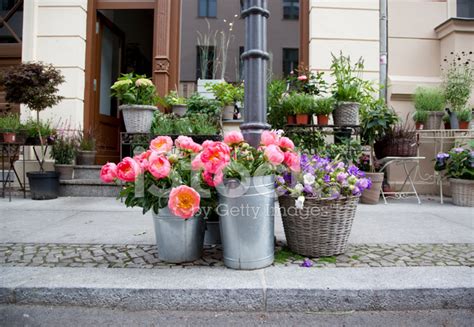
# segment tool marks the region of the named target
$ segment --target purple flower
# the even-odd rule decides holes
[[[285,180],[282,176],[278,176],[276,179],[276,182],[279,184],[285,184]]]
[[[456,153],[460,153],[464,151],[464,149],[460,147],[457,148],[452,149],[452,151],[454,151]]]
[[[308,268],[313,266],[313,262],[310,259],[306,258],[302,261],[304,262],[300,264],[300,267],[304,267]]]
[[[366,189],[370,189],[372,185],[372,183],[370,179],[368,178],[360,178],[356,183],[356,187],[360,189],[362,191]]]
[[[325,183],[329,183],[330,181],[330,176],[329,175],[325,175],[323,178],[323,180]]]
[[[360,191],[359,187],[355,186],[352,192],[352,194],[355,196],[357,196],[361,194],[361,189]]]
[[[347,170],[347,172],[351,175],[359,177],[361,172],[357,166],[353,165],[351,165]]]
[[[346,180],[348,176],[348,174],[346,173],[340,172],[342,173],[338,173],[336,178],[339,183],[344,183]]]
[[[276,189],[276,191],[279,196],[286,195],[288,193],[286,189],[282,186],[278,186]]]
[[[441,152],[442,153],[438,153],[436,157],[439,160],[443,160],[447,158],[449,158],[449,154]]]
[[[304,185],[304,187],[303,191],[308,194],[311,195],[313,195],[313,190],[312,186],[308,185]]]

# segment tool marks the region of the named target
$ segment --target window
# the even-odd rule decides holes
[[[294,20],[298,20],[299,18],[299,0],[283,0],[283,19]]]
[[[286,76],[290,74],[294,69],[298,68],[299,61],[299,49],[291,48],[284,48],[283,51],[283,72],[284,76]]]
[[[23,2],[18,0],[0,0],[0,43],[21,43],[22,41],[23,13]]]
[[[197,46],[197,52],[196,75],[196,79],[213,79],[214,61],[215,55],[215,51],[214,46]]]
[[[457,0],[457,17],[462,18],[474,18],[474,1],[472,0]]]
[[[217,15],[217,0],[198,0],[198,16],[201,17],[208,17],[215,18]]]

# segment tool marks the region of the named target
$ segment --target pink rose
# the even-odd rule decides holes
[[[213,174],[220,170],[222,170],[229,164],[230,160],[230,149],[228,145],[222,142],[215,142],[203,150],[200,157],[202,162],[204,166],[204,169]]]
[[[264,131],[261,136],[261,144],[265,146],[266,146],[274,144],[274,145],[278,144],[279,138],[279,136],[276,131]]]
[[[190,151],[194,153],[198,153],[202,150],[202,146],[196,143],[195,143],[191,137],[184,136],[180,136],[175,140],[175,144],[177,148]]]
[[[309,78],[305,75],[300,75],[299,77],[298,75],[298,80],[303,81],[305,81]]]
[[[200,195],[192,188],[185,185],[180,186],[172,189],[169,199],[168,204],[169,210],[176,216],[180,217],[184,219],[190,218],[198,212],[200,208]]]
[[[115,163],[112,163],[108,162],[101,168],[100,177],[102,181],[106,183],[110,183],[114,182],[117,177],[117,167]]]
[[[157,153],[152,153],[152,154],[149,159],[148,171],[152,174],[155,178],[160,179],[164,178],[168,176],[171,170],[171,165],[168,159],[164,156]]]
[[[279,144],[280,148],[282,148],[284,150],[294,150],[294,144],[292,140],[286,137],[282,137],[281,139],[280,137]]]
[[[117,177],[121,180],[127,182],[134,182],[139,175],[141,174],[142,170],[139,164],[133,159],[129,157],[125,157],[117,166]]]
[[[231,131],[224,136],[224,142],[229,145],[234,145],[242,143],[244,140],[242,133],[238,131]]]
[[[206,171],[203,171],[202,174],[203,178],[207,185],[208,185],[211,187],[215,187],[223,182],[223,172],[221,171],[219,171],[215,174],[210,173]]]
[[[264,151],[264,154],[268,161],[274,165],[278,165],[282,163],[284,159],[284,154],[281,150],[277,145],[271,144],[266,147]]]
[[[284,164],[291,170],[295,172],[299,172],[300,170],[300,159],[299,155],[293,152],[288,151],[284,153]]]
[[[156,152],[161,153],[165,153],[171,151],[172,147],[173,147],[173,143],[172,139],[168,136],[158,136],[150,142],[150,149]]]

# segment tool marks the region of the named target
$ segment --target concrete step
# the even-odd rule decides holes
[[[84,179],[62,180],[60,182],[60,196],[79,197],[118,197],[120,190],[120,186],[115,184],[107,184],[103,182],[98,178],[97,179]]]
[[[74,174],[73,178],[78,180],[83,179],[95,179],[99,180],[100,176],[100,171],[102,166],[96,165],[89,166],[75,165],[74,168]]]

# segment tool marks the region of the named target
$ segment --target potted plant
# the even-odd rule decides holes
[[[23,129],[26,135],[26,139],[25,144],[28,145],[41,145],[41,141],[43,141],[43,144],[52,144],[52,135],[54,135],[55,131],[52,125],[50,120],[45,120],[37,122],[37,121],[31,118],[27,118],[29,119],[23,125]],[[41,134],[41,139],[39,138]]]
[[[56,135],[52,147],[51,152],[51,156],[55,161],[55,171],[59,173],[60,179],[65,180],[70,180],[73,178],[74,166],[74,160],[76,156],[76,139],[70,135],[69,136],[67,130]]]
[[[187,110],[187,103],[186,98],[182,97],[179,96],[177,92],[177,91],[172,90],[174,91],[170,91],[162,100],[159,101],[167,108],[170,108],[172,113],[179,117],[181,117],[185,115]]]
[[[469,123],[471,122],[472,118],[472,110],[468,108],[465,109],[457,113],[457,117],[459,122],[459,128],[462,129],[469,129]]]
[[[471,147],[459,147],[451,149],[448,153],[440,153],[436,156],[435,169],[437,171],[444,171],[450,182],[453,204],[460,206],[474,207],[474,152]]]
[[[124,185],[120,196],[125,199],[125,205],[129,207],[137,206],[143,208],[143,214],[152,210],[159,259],[172,263],[180,263],[198,260],[202,256],[203,247],[205,211],[200,211],[202,199],[211,197],[209,187],[202,183],[201,177],[190,170],[192,157],[201,151],[202,147],[193,142],[191,138],[184,136],[178,137],[174,143],[169,136],[159,136],[150,142],[149,150],[133,157],[126,157],[118,164],[108,163],[101,168],[101,180],[109,184],[119,179]]]
[[[285,80],[275,79],[268,83],[267,88],[267,96],[268,102],[267,119],[268,123],[275,129],[282,129],[288,124],[294,124],[295,120],[293,115],[289,115],[285,110],[282,105],[283,96],[286,95],[287,85]]]
[[[64,79],[59,70],[51,65],[47,65],[40,63],[24,63],[22,64],[13,66],[5,71],[2,81],[6,94],[6,101],[11,103],[24,104],[31,110],[36,112],[37,131],[41,147],[41,158],[38,159],[39,167],[39,171],[27,173],[32,198],[37,200],[57,198],[59,193],[59,174],[54,171],[44,171],[45,151],[45,140],[40,127],[40,112],[59,103],[63,98],[57,95],[59,85],[63,83]]]
[[[295,108],[296,102],[295,98],[295,94],[289,94],[287,95],[282,97],[281,104],[282,111],[285,113],[286,117],[287,124],[292,125],[296,124],[296,119]]]
[[[126,131],[130,133],[149,133],[154,111],[157,109],[156,104],[158,100],[156,93],[156,88],[151,80],[144,75],[136,75],[132,73],[124,74],[111,86],[111,96],[117,98],[120,104],[119,108],[122,112],[125,125]]]
[[[451,128],[451,124],[450,115],[446,112],[443,116],[442,121],[443,119],[444,129],[446,130],[450,130]]]
[[[371,82],[362,79],[361,75],[364,68],[364,60],[361,58],[352,65],[350,56],[343,56],[342,51],[338,57],[332,54],[331,74],[334,79],[332,86],[332,94],[337,103],[333,112],[334,125],[338,126],[359,125],[359,110],[360,104],[371,98],[370,92],[374,92]]]
[[[414,97],[414,103],[416,111],[428,112],[428,116],[426,121],[424,125],[424,129],[431,130],[435,130],[440,129],[441,124],[444,113],[445,102],[445,98],[442,90],[438,88],[418,87],[415,92]]]
[[[348,166],[341,162],[317,156],[310,156],[303,154],[301,156],[299,172],[287,172],[277,177],[277,189],[286,239],[290,250],[301,255],[311,257],[331,256],[343,253],[347,250],[347,244],[360,195],[370,184],[370,180],[364,177],[363,173],[354,165]]]
[[[428,121],[428,114],[430,114],[426,111],[416,110],[415,111],[412,116],[413,120],[414,120],[416,129],[419,130],[424,129],[424,124],[425,126],[427,119]]]
[[[314,109],[314,99],[312,95],[305,94],[299,93],[292,93],[283,98],[282,105],[286,112],[295,115],[295,123],[299,125],[306,125],[310,123],[311,114],[313,113]]]
[[[17,134],[20,129],[21,126],[18,114],[7,114],[3,116],[0,116],[0,132],[2,133],[3,137],[3,142],[8,143],[15,143],[17,140]]]
[[[391,156],[398,157],[413,157],[417,155],[418,145],[416,134],[416,130],[408,124],[406,119],[405,123],[398,123],[386,131],[385,135],[381,139],[377,140],[374,146],[375,154],[378,159]]]
[[[76,158],[76,164],[79,165],[88,166],[95,165],[96,153],[97,153],[96,148],[96,140],[93,131],[89,130],[90,131],[80,131],[78,140]]]
[[[242,83],[236,86],[226,82],[220,83],[212,83],[206,84],[206,89],[212,92],[214,96],[221,104],[223,108],[222,111],[222,116],[223,120],[230,120],[234,119],[235,108],[237,104],[243,100],[244,96],[244,91]]]
[[[334,108],[335,100],[331,97],[327,97],[325,98],[318,98],[315,100],[314,113],[317,117],[318,125],[328,125],[329,120],[329,116],[332,112]]]

